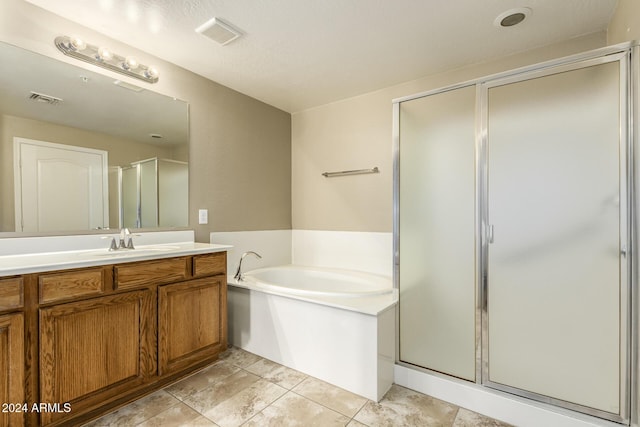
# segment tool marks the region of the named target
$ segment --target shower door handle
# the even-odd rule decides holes
[[[488,225],[487,232],[487,240],[489,244],[492,244],[494,241],[494,226],[492,225]]]

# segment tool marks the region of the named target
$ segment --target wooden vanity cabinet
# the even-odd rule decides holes
[[[196,255],[191,258],[191,275],[193,279],[172,284],[158,286],[158,366],[160,375],[167,375],[181,370],[201,360],[210,359],[227,348],[227,306],[226,271],[226,252]]]
[[[25,368],[24,359],[24,319],[22,313],[0,315],[0,402],[3,406],[0,411],[0,426],[23,426],[25,413],[21,411],[24,400]]]
[[[215,360],[227,348],[226,252],[212,253],[29,274],[0,279],[0,403],[26,403],[30,409],[36,404],[50,404],[45,410],[27,412],[0,412],[0,426],[68,426],[79,425],[183,377]]]

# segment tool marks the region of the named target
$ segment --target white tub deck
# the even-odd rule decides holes
[[[393,383],[395,356],[395,308],[398,294],[392,289],[388,292],[373,291],[370,295],[354,296],[352,291],[344,295],[335,292],[321,293],[288,292],[286,287],[260,286],[250,281],[238,283],[229,277],[228,300],[229,322],[229,340],[233,345],[330,383],[375,401],[380,400]]]

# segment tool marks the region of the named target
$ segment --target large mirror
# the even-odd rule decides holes
[[[174,227],[188,227],[188,104],[182,101],[38,54],[0,42],[0,233],[12,232],[36,234],[80,232],[100,229]]]

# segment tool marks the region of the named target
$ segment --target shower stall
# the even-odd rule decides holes
[[[399,288],[398,332],[398,364],[472,382],[478,385],[625,424],[638,421],[633,396],[637,392],[636,345],[638,335],[635,260],[636,245],[635,160],[638,138],[633,129],[638,79],[638,46],[627,44],[605,48],[408,97],[394,100],[394,221],[395,285]]]

